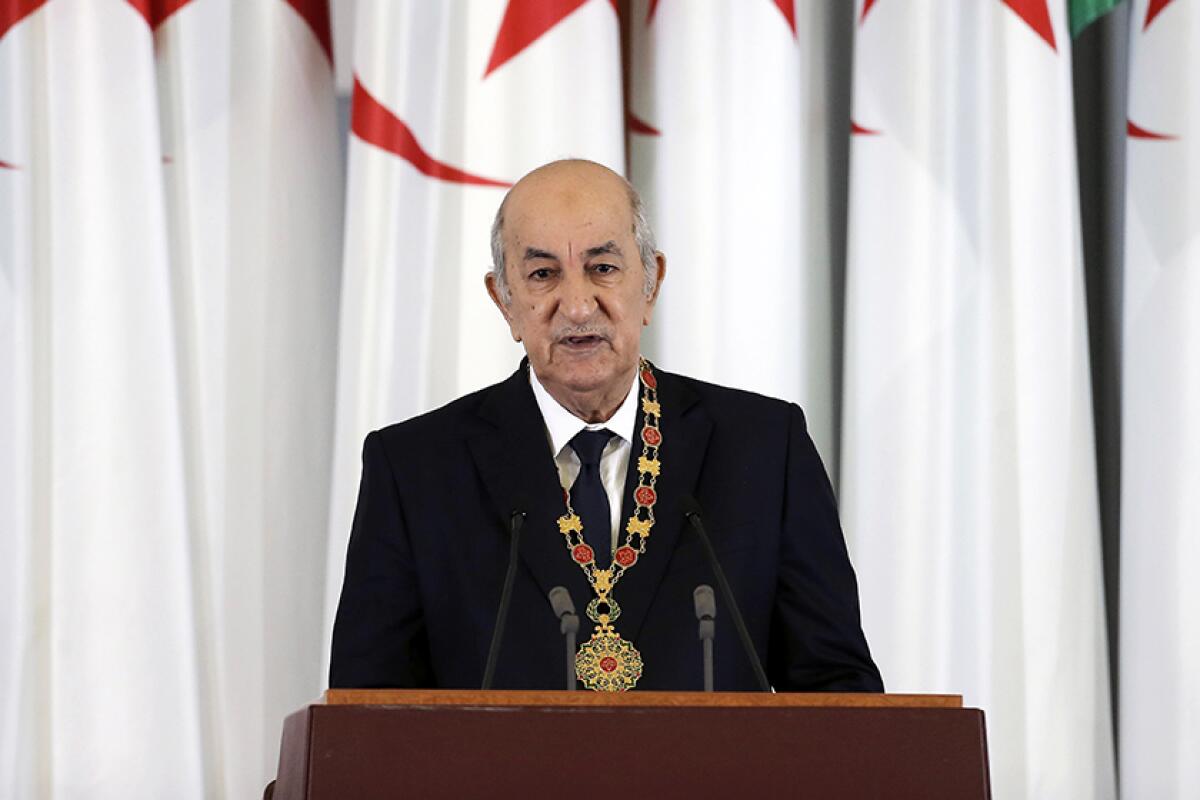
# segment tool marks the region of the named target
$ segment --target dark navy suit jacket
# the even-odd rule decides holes
[[[580,568],[571,560],[555,520],[565,511],[556,469],[524,364],[511,378],[424,415],[370,434],[364,444],[363,473],[332,644],[330,686],[477,688],[481,682],[507,563],[511,513],[526,512],[510,614],[495,676],[495,689],[562,689],[566,657],[558,625],[546,597],[552,586],[566,586],[581,614],[580,642],[590,636],[592,625],[582,612],[592,593]],[[834,495],[797,405],[657,371],[663,438],[655,525],[645,553],[618,583],[613,595],[623,610],[615,628],[639,649],[646,665],[638,689],[701,690],[702,666],[692,595],[697,584],[717,585],[700,541],[682,514],[681,499],[691,493],[705,511],[707,527],[771,683],[778,690],[829,691],[882,691],[882,682],[861,630],[856,582],[839,525]],[[717,690],[753,690],[758,686],[719,593],[714,677]],[[622,521],[631,513],[637,441],[627,479]]]

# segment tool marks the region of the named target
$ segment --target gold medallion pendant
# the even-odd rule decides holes
[[[590,640],[580,647],[576,660],[576,675],[585,688],[593,691],[614,692],[624,692],[634,688],[643,671],[643,662],[640,654],[634,646],[626,641],[609,626],[602,626],[595,631]]]

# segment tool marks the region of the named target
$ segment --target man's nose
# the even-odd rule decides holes
[[[585,270],[568,270],[567,277],[562,285],[563,293],[561,297],[561,311],[568,320],[575,324],[582,324],[592,319],[598,305],[595,288],[588,279]]]

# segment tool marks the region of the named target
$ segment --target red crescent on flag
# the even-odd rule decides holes
[[[865,0],[860,17],[859,22],[861,24],[873,7],[877,0]]]
[[[660,136],[662,132],[636,116],[631,112],[627,112],[627,123],[630,131],[637,134],[652,136]]]
[[[10,163],[0,159],[0,169],[16,170],[19,169],[15,164]]]
[[[589,0],[509,0],[484,75],[484,79],[505,63],[518,55],[566,17],[585,4]],[[616,0],[609,0],[613,10],[620,15]]]
[[[1156,140],[1160,141],[1177,140],[1177,136],[1153,132],[1139,126],[1130,120],[1127,120],[1127,134],[1129,138],[1148,140]]]
[[[436,159],[423,149],[408,126],[367,91],[356,74],[353,88],[351,122],[351,131],[362,140],[405,159],[424,175],[437,179],[455,183],[506,188],[512,184],[471,174]]]
[[[6,33],[19,22],[38,8],[45,4],[46,0],[0,0],[0,38],[3,38]]]
[[[1157,16],[1168,6],[1174,1],[1172,0],[1150,0],[1145,21],[1143,27],[1143,31],[1147,29]]]
[[[876,135],[880,135],[880,131],[863,127],[853,120],[851,120],[850,131],[852,135],[868,135],[872,136]]]
[[[1003,0],[1003,2],[1019,16],[1042,38],[1057,52],[1054,30],[1046,0]]]
[[[772,0],[783,15],[789,25],[794,37],[796,37],[797,33],[795,18],[795,13],[794,0]],[[652,21],[658,6],[660,0],[652,0],[649,4],[645,25],[649,25]],[[874,1],[868,0],[868,4]]]

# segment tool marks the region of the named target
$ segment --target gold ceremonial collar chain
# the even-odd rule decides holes
[[[563,489],[566,513],[557,520],[571,557],[583,570],[596,595],[587,606],[586,614],[597,625],[589,641],[580,646],[576,661],[576,675],[585,688],[595,691],[625,691],[634,688],[643,671],[643,661],[637,649],[616,632],[612,624],[620,615],[620,608],[612,597],[613,589],[625,572],[633,566],[645,551],[655,521],[654,508],[657,498],[655,486],[661,468],[658,453],[662,441],[660,408],[657,397],[657,382],[650,362],[642,358],[639,369],[643,423],[641,434],[641,451],[637,463],[639,480],[633,494],[635,508],[625,527],[623,542],[613,552],[609,569],[598,569],[593,550],[584,540],[582,519],[572,509],[569,492]]]

